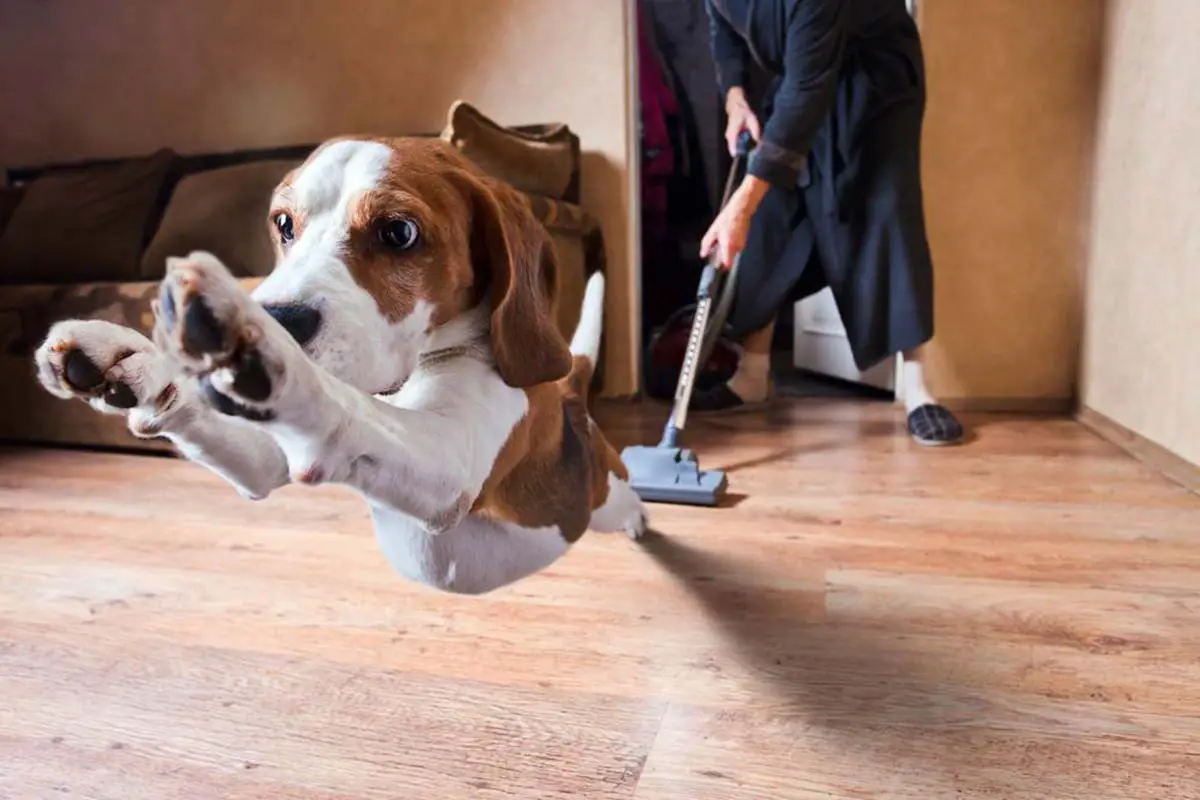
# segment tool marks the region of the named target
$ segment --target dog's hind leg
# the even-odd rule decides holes
[[[648,521],[645,506],[628,481],[628,473],[618,454],[605,437],[593,419],[591,423],[591,436],[595,457],[594,468],[607,475],[607,493],[603,501],[592,513],[589,529],[604,533],[621,531],[633,539],[639,538],[646,532]]]
[[[632,539],[639,539],[647,530],[647,513],[641,500],[626,480],[610,472],[608,476],[608,493],[604,502],[593,512],[589,526],[591,530],[603,533],[622,531]]]
[[[286,461],[272,439],[263,433],[218,413],[200,398],[197,384],[178,373],[174,365],[149,339],[133,329],[100,320],[67,320],[54,325],[34,355],[38,379],[45,389],[59,398],[84,400],[101,413],[125,416],[130,433],[140,438],[164,437],[173,443],[182,455],[222,476],[244,496],[258,499],[287,482]]]

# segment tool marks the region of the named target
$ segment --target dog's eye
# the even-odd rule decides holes
[[[414,221],[407,219],[399,219],[386,222],[378,228],[378,235],[381,242],[389,248],[399,250],[407,250],[415,246],[419,239],[420,233],[418,226]]]
[[[273,222],[279,234],[281,242],[285,244],[291,242],[294,238],[294,226],[292,217],[285,212],[281,212],[274,217]]]

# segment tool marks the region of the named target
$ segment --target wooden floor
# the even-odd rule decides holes
[[[290,488],[262,504],[248,503],[200,468],[171,460],[58,451],[0,451],[0,798],[229,800],[580,798],[707,800],[778,798],[1185,800],[1200,798],[1200,498],[1158,477],[1069,420],[974,418],[978,439],[959,449],[923,450],[906,440],[897,414],[886,404],[795,402],[772,411],[706,421],[693,438],[706,466],[730,468],[735,505],[717,510],[656,506],[658,535],[640,547],[619,536],[591,535],[546,574],[486,598],[455,598],[414,587],[393,576],[377,550],[361,502],[342,490]],[[604,414],[618,442],[655,438],[663,412],[620,408]]]

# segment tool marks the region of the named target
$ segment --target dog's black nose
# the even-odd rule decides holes
[[[322,320],[320,310],[307,305],[294,303],[268,304],[263,306],[267,313],[283,326],[299,345],[303,346],[309,343],[316,335],[320,327]]]

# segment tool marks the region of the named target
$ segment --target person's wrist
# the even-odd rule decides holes
[[[770,188],[770,184],[766,181],[754,175],[746,175],[738,187],[737,191],[742,197],[743,202],[752,209],[757,207]]]

